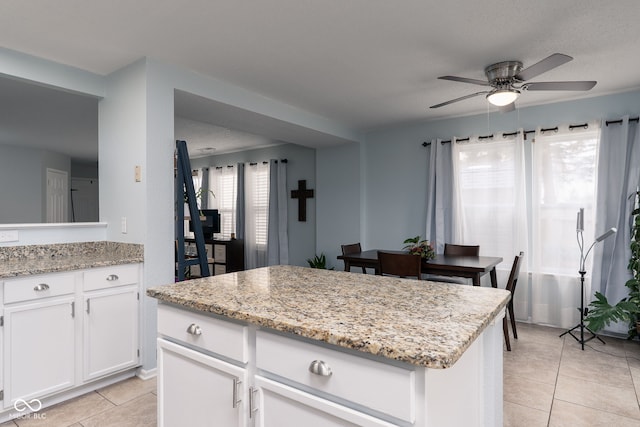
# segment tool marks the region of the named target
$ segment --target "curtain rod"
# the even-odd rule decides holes
[[[569,125],[569,129],[572,130],[578,128],[588,129],[588,123],[582,123],[584,124]],[[539,130],[542,132],[555,132],[559,131],[557,126],[552,128],[543,128]],[[620,124],[624,121],[621,119],[620,120],[606,121],[605,123],[607,127],[610,124]],[[517,135],[519,131],[507,133],[502,133],[503,138]],[[629,118],[629,122],[640,122],[640,117]],[[493,138],[493,134],[485,136],[479,136],[478,139],[486,139]],[[456,139],[456,142],[462,142],[469,141],[470,137],[465,137],[467,138]],[[526,139],[526,135],[531,133],[535,133],[535,130],[525,130],[523,132]],[[424,148],[428,146],[432,143],[426,141],[421,144]],[[451,140],[445,140],[440,142],[443,144],[451,143]]]
[[[279,160],[282,163],[288,163],[288,159],[284,158],[285,159],[275,160],[276,164]],[[259,163],[251,162],[253,163],[249,163],[250,166],[254,166],[258,164]],[[229,168],[233,168],[235,166],[233,165],[228,165],[225,167]],[[223,166],[217,166],[216,169],[223,169]],[[267,164],[270,162],[266,161],[263,161],[262,164]]]
[[[620,124],[624,121],[621,119],[617,120],[609,121],[607,121],[605,123],[607,127],[609,124]],[[640,117],[629,118],[629,122],[638,122],[640,121]]]

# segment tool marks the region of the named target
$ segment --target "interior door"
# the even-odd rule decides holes
[[[46,173],[46,222],[49,223],[68,222],[68,202],[69,198],[68,183],[68,172],[47,168]]]

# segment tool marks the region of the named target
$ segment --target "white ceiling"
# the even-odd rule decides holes
[[[446,0],[331,0],[323,1],[279,0],[262,1],[232,0],[135,0],[86,1],[68,0],[6,0],[0,7],[0,39],[5,47],[106,75],[144,56],[179,65],[216,78],[362,131],[404,123],[487,112],[486,100],[481,96],[438,109],[428,109],[431,105],[478,91],[479,86],[436,79],[446,74],[484,80],[484,66],[504,60],[521,60],[526,67],[557,51],[574,57],[573,61],[540,76],[534,81],[597,80],[598,84],[589,92],[526,92],[519,98],[518,107],[640,89],[640,11],[635,0],[606,2],[599,0]],[[199,127],[186,118],[179,126],[192,129]],[[201,135],[210,131],[198,129]]]

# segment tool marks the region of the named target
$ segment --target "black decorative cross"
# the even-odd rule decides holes
[[[314,197],[314,189],[306,189],[306,180],[298,180],[298,189],[291,191],[291,197],[298,200],[298,220],[302,222],[306,222],[306,199]]]

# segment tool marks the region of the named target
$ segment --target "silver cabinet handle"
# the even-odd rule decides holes
[[[328,364],[327,364],[323,361],[319,360],[315,360],[310,364],[309,369],[309,371],[314,374],[322,376],[330,376],[332,375],[332,371]]]
[[[71,302],[71,317],[74,318],[75,318],[75,302]]]
[[[90,314],[90,299],[87,299],[87,306],[86,310],[87,314]]]
[[[186,330],[189,334],[197,336],[201,335],[202,333],[200,326],[199,326],[194,323],[192,323]]]
[[[39,292],[48,290],[50,287],[48,284],[44,283],[40,283],[34,287],[34,291]]]
[[[119,280],[119,276],[115,274],[110,274],[112,275],[107,276],[106,280],[109,281],[115,281]]]
[[[236,377],[237,378],[233,378],[233,384],[232,397],[233,401],[232,406],[234,409],[238,407],[242,400],[238,398],[238,387],[243,383],[240,379]]]
[[[256,406],[256,402],[255,393],[257,393],[258,389],[253,386],[249,388],[249,419],[253,418],[254,414],[254,413],[258,411],[258,409]]]

